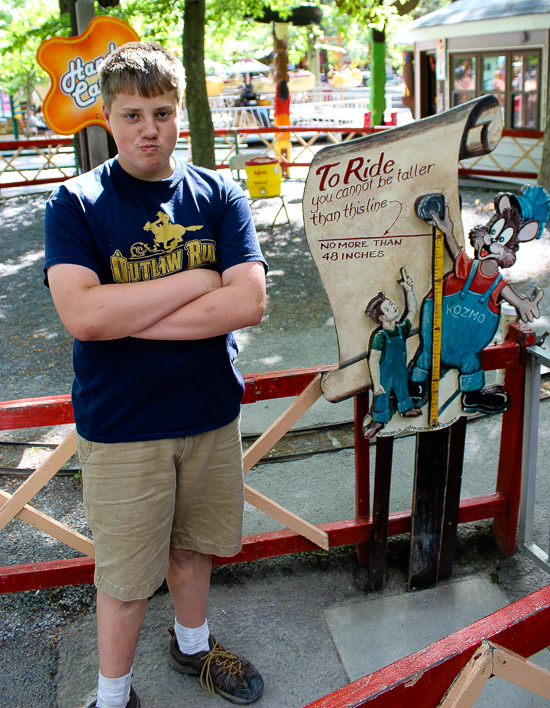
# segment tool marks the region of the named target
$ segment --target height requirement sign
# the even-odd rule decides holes
[[[76,37],[66,38],[53,37],[41,43],[37,53],[37,62],[51,77],[51,87],[43,105],[44,118],[49,126],[58,134],[72,134],[90,125],[96,124],[106,127],[103,117],[102,104],[97,74],[100,63],[119,46],[131,41],[139,41],[139,36],[128,24],[118,18],[98,16],[91,21],[84,33]]]

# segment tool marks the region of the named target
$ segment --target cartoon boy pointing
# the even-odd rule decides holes
[[[390,407],[390,395],[393,390],[397,399],[397,407],[401,416],[407,418],[421,415],[421,409],[415,405],[409,394],[407,380],[407,360],[406,339],[418,314],[418,305],[413,290],[413,282],[411,277],[407,275],[405,268],[401,268],[402,279],[398,281],[405,293],[407,309],[407,316],[398,323],[399,315],[398,307],[382,291],[370,300],[365,309],[365,313],[377,324],[381,326],[379,331],[375,334],[368,359],[373,385],[375,403],[371,422],[363,428],[365,437],[372,438],[390,421],[392,414]]]

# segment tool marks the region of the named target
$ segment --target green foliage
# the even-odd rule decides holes
[[[13,0],[4,4],[0,18],[0,71],[2,87],[12,95],[20,89],[24,89],[28,96],[37,83],[48,81],[48,76],[36,62],[36,52],[41,41],[54,34],[59,35],[68,33],[66,24],[60,16],[57,2],[53,0]]]
[[[4,0],[0,9],[0,69],[3,87],[10,92],[47,80],[47,76],[37,64],[35,57],[39,42],[51,36],[70,36],[70,22],[68,13],[60,17],[58,0]],[[288,45],[289,62],[298,63],[321,37],[341,34],[348,59],[362,64],[368,59],[370,27],[385,29],[389,40],[393,28],[404,24],[398,14],[410,4],[412,0],[318,0],[323,12],[322,26],[292,27]],[[206,0],[206,30],[205,55],[208,60],[228,65],[244,56],[251,55],[261,60],[271,54],[273,47],[271,25],[255,21],[252,17],[261,18],[265,5],[283,14],[297,4],[295,0],[268,0],[267,4],[260,0]],[[121,5],[104,9],[96,3],[96,13],[113,15],[127,21],[144,40],[157,42],[181,57],[183,24],[184,0],[121,0]],[[414,19],[449,4],[450,0],[420,0],[418,6],[407,15],[407,19]],[[401,48],[394,48],[390,40],[387,44],[388,59],[396,67],[400,64]]]
[[[450,4],[452,0],[421,0],[417,7],[407,16],[413,20],[435,11]]]

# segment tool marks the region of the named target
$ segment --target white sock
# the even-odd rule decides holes
[[[178,646],[181,653],[188,655],[194,654],[201,651],[209,651],[210,648],[208,643],[209,635],[208,621],[206,619],[203,625],[197,628],[189,628],[181,626],[175,618],[174,628]]]
[[[99,671],[97,698],[96,704],[97,708],[125,708],[129,700],[130,692],[130,686],[132,670],[127,675],[119,678],[105,678]]]

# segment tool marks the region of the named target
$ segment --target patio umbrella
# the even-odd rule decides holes
[[[253,58],[243,58],[228,68],[226,73],[239,74],[262,73],[269,71],[270,67],[260,62]]]

